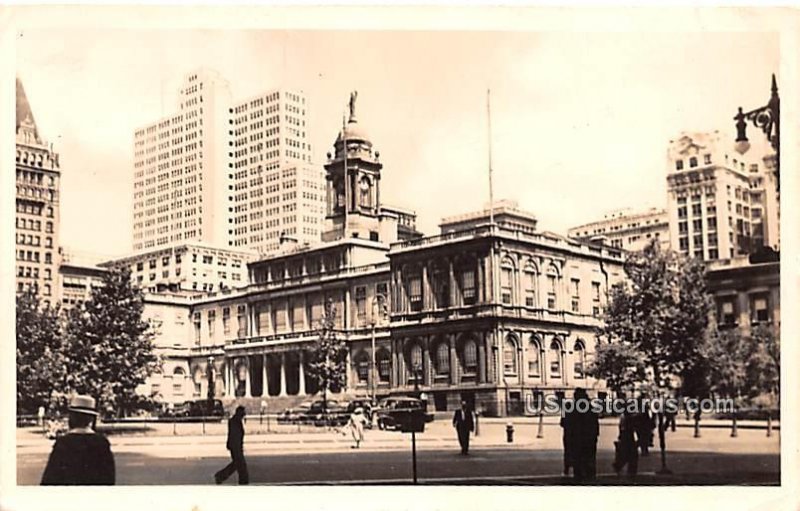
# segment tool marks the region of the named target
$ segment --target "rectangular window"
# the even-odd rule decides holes
[[[761,294],[760,295],[756,295],[751,298],[751,322],[754,323],[769,322],[768,299],[767,295]]]
[[[201,341],[201,315],[199,312],[195,312],[193,316],[194,329],[195,337],[195,343],[199,345]]]
[[[681,251],[688,251],[689,247],[689,242],[688,237],[684,236],[679,238],[679,246]]]
[[[600,282],[592,282],[592,299],[593,303],[592,306],[593,316],[600,316],[601,310]]]
[[[556,276],[552,275],[547,276],[548,285],[547,296],[548,305],[548,309],[553,310],[556,308]]]
[[[209,337],[212,337],[214,334],[215,328],[215,320],[216,314],[214,310],[210,310],[208,313],[208,327]]]
[[[532,272],[525,272],[525,303],[526,307],[536,307],[536,297],[535,293],[536,285],[536,273]]]
[[[470,305],[476,303],[476,293],[475,272],[471,269],[467,269],[462,272],[461,277],[462,290],[463,300],[465,305]]]
[[[678,208],[678,217],[679,219],[683,219],[687,218],[687,208],[684,206],[682,206]]]
[[[434,274],[434,285],[436,304],[438,308],[445,308],[449,306],[450,299],[449,298],[450,288],[449,283],[450,279],[449,272],[439,269]]]
[[[285,302],[273,302],[272,309],[273,320],[274,330],[275,333],[284,333],[287,329],[287,310]]]
[[[367,319],[367,308],[366,287],[357,287],[355,293],[357,316],[357,321],[359,325],[366,325]]]
[[[572,279],[571,282],[572,291],[571,302],[571,309],[573,313],[580,313],[580,304],[579,291],[580,283],[579,279]]]
[[[222,313],[223,329],[223,333],[226,335],[230,333],[230,307],[224,307]]]
[[[422,281],[421,276],[413,276],[409,279],[408,290],[409,299],[412,311],[418,311],[422,310]]]
[[[680,234],[684,234],[688,233],[688,223],[686,222],[679,222],[678,227],[679,225],[679,232]]]
[[[237,309],[238,328],[237,335],[239,338],[243,338],[247,336],[247,326],[246,307],[243,305],[239,305]]]
[[[734,298],[729,298],[721,301],[718,306],[719,310],[720,325],[725,326],[736,326],[736,314],[735,309]]]

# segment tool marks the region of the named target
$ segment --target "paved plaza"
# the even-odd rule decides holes
[[[351,439],[337,431],[320,428],[270,425],[270,432],[266,432],[266,425],[251,417],[248,421],[245,447],[252,484],[403,484],[412,482],[410,434],[371,430],[360,450],[351,449]],[[514,420],[514,442],[506,442],[506,420],[483,420],[478,437],[473,437],[470,457],[460,456],[454,431],[447,420],[438,420],[428,425],[426,432],[417,435],[419,482],[430,484],[570,484],[571,480],[562,478],[561,427],[549,420],[543,428],[544,438],[537,438],[538,426],[535,420]],[[724,423],[709,423],[697,439],[687,422],[668,434],[668,464],[673,476],[655,475],[661,464],[657,448],[649,457],[640,459],[640,476],[635,480],[617,477],[612,470],[613,444],[617,431],[614,421],[607,420],[602,423],[598,449],[598,484],[780,484],[780,443],[778,430],[769,438],[763,429],[750,429],[745,422],[734,439]],[[171,435],[172,425],[162,424],[148,434],[110,435],[110,439],[116,458],[118,484],[213,484],[212,474],[228,462],[223,424],[206,425],[206,435],[201,434],[202,424],[178,424]],[[52,442],[29,430],[18,430],[18,485],[38,485]],[[188,428],[197,428],[197,434],[192,434]]]

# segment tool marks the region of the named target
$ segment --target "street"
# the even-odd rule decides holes
[[[245,440],[245,447],[252,484],[407,484],[412,480],[410,436],[402,433],[370,431],[361,450],[350,449],[349,438],[331,432],[312,435],[253,435]],[[545,438],[536,440],[533,425],[525,425],[513,444],[504,444],[503,424],[486,424],[467,457],[459,455],[456,441],[442,424],[418,436],[418,479],[423,484],[570,484],[570,480],[561,478],[562,462],[560,427],[545,427]],[[767,438],[762,430],[740,430],[738,438],[730,438],[730,431],[722,428],[704,430],[702,438],[693,438],[691,428],[680,428],[668,436],[668,465],[675,475],[671,478],[653,475],[661,466],[657,447],[647,458],[640,458],[638,484],[780,484],[779,435]],[[117,464],[117,483],[123,485],[213,484],[212,475],[229,461],[222,436],[185,438],[157,437],[113,437],[112,442]],[[18,446],[18,485],[37,485],[49,452],[49,441]],[[612,471],[614,427],[608,425],[601,428],[597,464],[601,484],[629,484],[627,477],[617,478]],[[235,474],[226,484],[236,484]]]

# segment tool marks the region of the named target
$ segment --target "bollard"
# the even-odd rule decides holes
[[[768,413],[767,418],[767,428],[766,435],[767,437],[771,437],[772,433],[772,422],[771,413]]]
[[[732,422],[732,428],[730,436],[733,437],[738,437],[738,433],[737,418],[736,412],[734,411]]]
[[[700,422],[699,418],[695,417],[694,432],[694,438],[699,438],[701,437],[700,428]]]
[[[479,419],[479,414],[476,413],[475,416],[475,435],[476,437],[479,436],[480,431],[479,424],[480,426]]]
[[[177,435],[176,428],[177,418],[173,418],[173,435]]]
[[[510,422],[506,424],[507,443],[513,443],[514,429],[514,425]]]
[[[543,413],[541,410],[539,414],[538,426],[537,437],[538,439],[542,439],[544,437],[543,432]]]

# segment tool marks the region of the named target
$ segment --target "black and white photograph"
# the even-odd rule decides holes
[[[400,487],[409,501],[343,500],[341,505],[414,509],[417,492],[429,506],[471,508],[449,486],[490,495],[519,492],[522,509],[557,491],[588,492],[610,487],[623,498],[643,489],[666,498],[670,487],[741,491],[724,509],[795,509],[798,497],[786,487],[797,468],[796,347],[782,327],[781,296],[792,328],[798,269],[780,267],[783,241],[792,264],[797,232],[780,226],[796,212],[780,200],[797,192],[797,13],[792,7],[587,8],[242,6],[173,6],[8,6],[4,13],[3,106],[15,101],[14,147],[3,130],[3,162],[15,154],[15,201],[11,199],[11,165],[3,165],[3,238],[14,243],[3,258],[7,332],[3,356],[5,413],[3,481],[23,494],[54,495],[52,486],[172,487],[177,497],[197,491],[242,495],[239,485],[259,486],[257,496],[299,487],[365,487]],[[316,494],[296,489],[293,499],[314,499]]]

